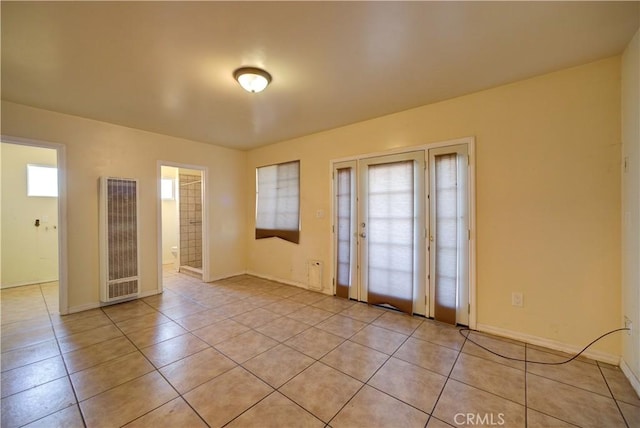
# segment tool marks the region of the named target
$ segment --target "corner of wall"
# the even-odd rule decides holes
[[[638,395],[640,397],[640,380],[630,368],[629,366],[623,358],[621,358],[620,363],[620,367],[622,371]]]
[[[622,282],[622,322],[631,322],[632,331],[623,337],[623,346],[620,367],[640,396],[640,195],[640,30],[638,30],[623,53],[621,67],[621,95],[622,175],[621,179],[622,195],[622,255],[621,260]]]

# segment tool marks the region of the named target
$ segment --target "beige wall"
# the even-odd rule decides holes
[[[57,238],[58,212],[58,198],[48,197],[27,197],[27,164],[57,167],[56,150],[20,145],[1,143],[0,148],[2,155],[1,173],[2,177],[1,209],[3,214],[1,227],[2,231],[1,286],[5,287],[54,281],[58,279],[58,242]],[[40,220],[40,227],[34,226],[36,218]]]
[[[153,293],[158,285],[158,160],[203,166],[208,168],[210,244],[209,263],[211,277],[225,276],[244,271],[246,194],[246,154],[238,151],[147,132],[34,108],[3,101],[1,114],[2,134],[12,136],[64,144],[66,148],[67,219],[68,223],[68,298],[70,310],[76,310],[96,305],[99,299],[98,216],[98,178],[105,175],[138,178],[140,184],[141,258],[142,292]]]
[[[174,263],[174,258],[171,252],[172,246],[178,246],[179,238],[179,222],[178,215],[177,198],[170,200],[162,200],[162,252],[163,264],[170,264]],[[174,180],[174,186],[177,186],[178,174],[178,168],[163,166],[161,169],[162,178],[168,178]]]
[[[624,335],[622,354],[624,361],[636,376],[636,385],[640,384],[640,336],[639,332],[640,324],[640,30],[630,42],[623,55],[622,60],[622,148],[623,163],[626,158],[627,169],[622,174],[623,227],[622,284],[622,315],[628,317],[633,322],[631,335]]]
[[[324,292],[330,291],[331,216],[330,160],[338,158],[471,136],[476,136],[477,162],[477,260],[478,324],[575,345],[583,345],[604,332],[620,326],[620,57],[601,61],[364,122],[256,149],[248,152],[247,239],[248,270],[288,281],[307,284],[306,261],[314,259],[325,261]],[[255,201],[255,166],[301,159],[301,242],[296,245],[276,239],[253,240]],[[615,337],[598,343],[597,350],[619,355],[621,338]],[[524,308],[511,307],[511,291],[524,292]],[[319,208],[327,214],[322,220],[314,217]]]

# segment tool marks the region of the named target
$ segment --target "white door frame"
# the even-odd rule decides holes
[[[68,253],[67,248],[67,198],[66,173],[66,148],[63,144],[3,135],[0,138],[1,142],[25,146],[37,147],[56,150],[57,156],[58,192],[58,227],[57,231],[58,245],[58,256],[59,312],[63,315],[68,313],[68,262],[67,257]]]
[[[208,172],[208,167],[200,165],[189,164],[159,160],[157,164],[157,241],[158,245],[157,250],[158,282],[158,293],[163,292],[163,262],[162,251],[163,247],[162,242],[162,210],[161,183],[162,175],[161,170],[163,166],[195,170],[201,171],[202,177],[202,250],[202,279],[205,283],[211,281],[210,274],[209,245],[209,205]]]
[[[356,155],[335,159],[330,161],[329,169],[330,177],[333,177],[334,165],[341,162],[361,160],[367,158],[423,150],[427,153],[429,149],[463,144],[467,145],[469,161],[468,177],[469,209],[469,227],[470,231],[469,242],[469,327],[475,330],[477,323],[477,289],[476,240],[477,235],[476,226],[476,196],[475,173],[476,164],[475,145],[475,137],[466,137],[462,138],[431,143],[418,146],[410,146],[384,151]],[[331,234],[330,271],[335,276],[335,238]],[[335,189],[331,185],[330,193],[332,220],[335,212],[335,203],[334,199]],[[429,268],[428,261],[428,253],[425,258],[425,268],[428,272]],[[428,311],[430,295],[425,304]],[[335,294],[335,278],[332,292]],[[427,183],[425,183],[425,191],[428,191]],[[428,174],[425,174],[425,180],[428,180]]]

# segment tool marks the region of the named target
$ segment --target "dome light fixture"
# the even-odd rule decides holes
[[[234,71],[233,76],[246,91],[253,93],[262,92],[268,85],[272,79],[271,75],[266,71],[259,68],[251,67],[243,67]]]

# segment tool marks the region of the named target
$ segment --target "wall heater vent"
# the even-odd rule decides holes
[[[100,182],[100,265],[100,298],[102,302],[115,302],[126,299],[137,297],[140,289],[139,262],[139,233],[138,198],[138,180],[121,178],[101,177]]]

